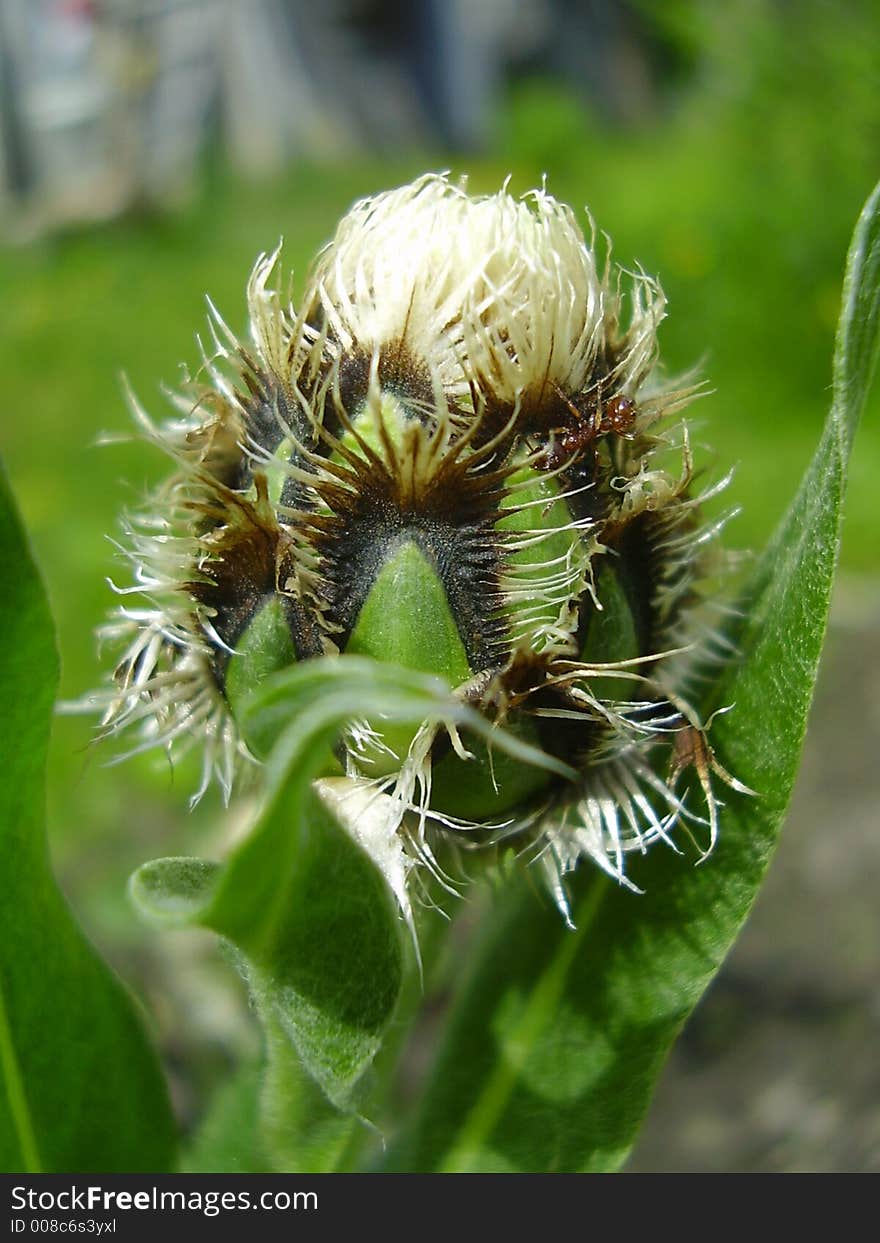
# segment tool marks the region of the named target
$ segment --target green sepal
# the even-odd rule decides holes
[[[595,597],[601,607],[594,607],[589,619],[581,656],[585,663],[597,665],[632,660],[640,656],[638,636],[632,610],[614,564],[603,564],[595,576]],[[602,700],[627,700],[633,698],[633,688],[639,684],[632,678],[615,676],[592,679],[592,690]],[[627,672],[638,673],[640,667],[635,665]]]
[[[472,672],[441,580],[419,547],[408,539],[385,562],[368,594],[346,647],[347,654],[367,656],[385,663],[393,663],[415,671],[434,675],[455,686],[468,680]],[[383,741],[402,761],[406,756],[416,729],[410,725],[391,725],[381,720],[372,720],[368,723],[381,734]],[[370,775],[379,775],[396,770],[400,764],[391,756],[377,756]]]
[[[435,765],[432,776],[432,806],[445,815],[464,820],[492,820],[531,798],[547,787],[555,776],[544,769],[525,764],[507,753],[494,748],[490,742],[463,733],[462,740],[472,758],[464,759],[451,752]],[[505,726],[506,733],[539,749],[540,743],[534,725],[525,717]]]
[[[526,546],[508,553],[507,559],[519,586],[526,588],[533,583],[535,592],[526,591],[523,600],[511,601],[507,606],[507,614],[516,631],[517,614],[528,608],[531,626],[553,625],[558,618],[559,606],[555,600],[547,600],[541,610],[535,611],[540,602],[542,582],[548,574],[556,574],[568,558],[581,552],[579,544],[584,537],[578,530],[572,529],[573,515],[556,477],[545,477],[531,467],[525,467],[512,475],[507,486],[510,491],[508,505],[503,508],[496,528],[508,538],[520,535],[530,539]],[[531,537],[539,533],[547,533],[537,542],[531,542]]]
[[[228,662],[225,679],[225,694],[233,714],[237,715],[244,701],[255,692],[270,675],[295,663],[297,658],[293,640],[281,600],[275,597],[258,610],[245,630]]]

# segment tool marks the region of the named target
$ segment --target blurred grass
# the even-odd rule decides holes
[[[578,208],[587,203],[598,227],[613,236],[616,260],[660,276],[671,307],[661,338],[665,363],[672,374],[699,363],[714,392],[697,406],[699,457],[715,476],[738,466],[725,501],[743,508],[727,535],[731,545],[759,548],[782,513],[815,446],[829,401],[831,352],[845,255],[853,223],[880,170],[880,116],[873,61],[879,27],[869,3],[834,5],[807,0],[794,27],[789,8],[760,4],[670,6],[700,15],[696,78],[639,130],[602,128],[552,80],[524,83],[508,99],[490,158],[450,161],[454,171],[468,171],[475,190],[495,190],[510,171],[514,192],[529,189],[547,172],[551,192]],[[285,264],[300,274],[352,199],[450,164],[449,157],[424,153],[343,168],[294,168],[270,184],[242,184],[216,173],[190,208],[170,216],[146,215],[0,252],[0,444],[48,585],[59,630],[64,697],[77,698],[99,682],[105,667],[95,656],[93,630],[114,602],[103,579],[127,576],[110,543],[121,507],[134,506],[167,469],[161,455],[137,442],[97,448],[100,433],[126,434],[130,427],[118,378],[124,370],[147,409],[162,415],[161,382],[175,383],[180,361],[195,365],[207,291],[233,328],[244,330],[244,285],[255,256],[285,235]],[[104,769],[113,746],[92,747],[89,720],[65,717],[58,722],[50,764],[50,822],[61,870],[81,915],[106,952],[121,962],[140,952],[139,931],[125,904],[125,878],[143,859],[167,853],[211,853],[221,816],[213,795],[188,819],[183,812],[196,780],[184,765],[176,773],[148,758]],[[842,561],[845,572],[876,575],[880,569],[874,477],[880,461],[880,424],[875,396],[855,446]]]

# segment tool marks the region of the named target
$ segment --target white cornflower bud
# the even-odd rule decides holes
[[[517,201],[507,190],[477,198],[444,176],[432,175],[354,205],[313,267],[298,309],[284,303],[273,282],[280,253],[259,258],[247,289],[252,342],[241,344],[212,308],[213,347],[177,405],[180,418],[158,429],[136,405],[143,428],[176,459],[177,473],[128,529],[139,606],[122,609],[107,632],[129,644],[106,702],[107,728],[138,725],[146,745],[205,742],[205,782],[216,771],[227,793],[237,770],[253,763],[236,723],[236,707],[264,676],[295,661],[350,651],[440,675],[479,713],[544,751],[554,763],[532,769],[449,727],[425,724],[413,733],[369,718],[353,726],[344,739],[346,775],[332,784],[334,807],[370,808],[370,823],[398,895],[413,858],[436,868],[436,850],[451,842],[476,847],[510,841],[544,870],[564,911],[563,877],[585,854],[625,884],[624,855],[670,835],[681,818],[707,824],[707,850],[717,833],[712,773],[732,781],[717,765],[686,693],[686,673],[708,644],[701,636],[701,582],[712,568],[714,529],[701,528],[685,429],[669,421],[696,393],[692,386],[664,386],[656,376],[657,331],[666,303],[656,282],[600,263],[570,209],[540,189]],[[701,822],[674,792],[677,776],[689,764],[695,767],[709,811]],[[371,782],[384,792],[372,803],[364,796]],[[670,777],[657,775],[664,748]]]

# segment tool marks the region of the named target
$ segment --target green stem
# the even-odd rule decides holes
[[[505,1035],[503,1053],[463,1121],[458,1134],[440,1168],[440,1172],[468,1172],[473,1170],[475,1159],[495,1127],[520,1079],[521,1073],[535,1043],[552,1017],[557,1013],[565,989],[567,974],[584,940],[594,923],[611,883],[604,876],[597,876],[576,911],[575,928],[566,939],[561,952],[554,956],[538,981],[516,1027]]]
[[[344,1165],[355,1136],[366,1125],[356,1115],[343,1113],[330,1103],[324,1093],[302,1066],[296,1050],[268,1003],[255,994],[257,1011],[265,1033],[267,1065],[260,1098],[261,1136],[275,1172],[302,1173],[319,1173],[336,1171]]]

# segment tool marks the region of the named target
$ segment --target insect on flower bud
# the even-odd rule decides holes
[[[718,567],[712,529],[702,526],[681,412],[698,390],[659,380],[657,334],[666,301],[654,280],[600,263],[570,209],[541,189],[517,200],[506,190],[478,198],[444,176],[432,175],[354,205],[317,259],[297,309],[282,299],[274,279],[280,252],[258,259],[247,289],[251,341],[240,342],[211,308],[212,346],[197,377],[176,400],[180,418],[158,429],[136,405],[145,432],[174,458],[178,471],[127,532],[144,608],[123,608],[108,630],[127,644],[106,713],[107,727],[139,726],[146,745],[204,742],[204,786],[215,771],[227,792],[237,771],[255,763],[235,721],[239,705],[265,676],[296,661],[354,652],[442,676],[475,711],[551,756],[556,766],[530,766],[451,726],[392,727],[368,716],[343,739],[346,780],[354,791],[372,781],[393,793],[399,822],[418,820],[406,839],[429,864],[440,841],[482,846],[506,839],[539,863],[564,911],[563,878],[585,854],[625,884],[624,855],[669,835],[683,817],[705,826],[707,851],[715,841],[717,814],[711,774],[727,780],[686,697],[688,671],[702,646],[701,583]],[[685,807],[674,786],[684,766],[695,767],[708,809],[701,818]]]

